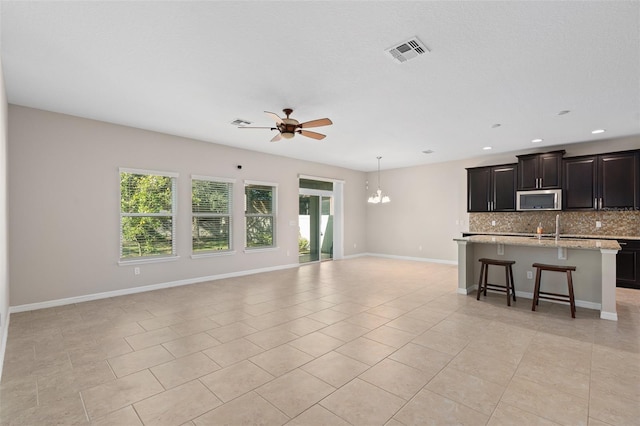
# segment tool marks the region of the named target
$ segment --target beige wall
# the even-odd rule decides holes
[[[452,239],[460,235],[466,221],[465,201],[466,193],[466,175],[464,169],[466,162],[450,162],[444,163],[385,171],[381,172],[381,189],[390,196],[391,202],[387,204],[367,205],[368,252],[378,254],[411,257],[453,262],[457,261],[457,247]],[[370,183],[370,192],[375,191],[377,184],[376,173],[370,173],[368,178]]]
[[[302,174],[344,180],[344,256],[355,255],[366,251],[366,193],[364,187],[365,173],[260,153],[33,109],[10,105],[8,113],[9,131],[9,196],[11,295],[10,306],[15,306],[159,284],[259,269],[277,268],[297,264],[298,175]],[[119,266],[119,167],[178,172],[178,204],[177,261],[137,265],[142,273],[135,277],[132,266]],[[235,178],[234,233],[235,255],[194,259],[190,259],[190,178],[192,174]],[[243,179],[278,183],[278,205],[277,238],[279,249],[271,252],[243,253]]]
[[[458,246],[452,240],[468,229],[468,215],[466,211],[466,167],[516,162],[516,155],[533,151],[479,157],[473,159],[383,171],[381,175],[381,188],[392,197],[392,202],[384,205],[368,205],[365,200],[376,187],[377,173],[365,173],[260,153],[11,105],[8,112],[9,206],[10,239],[11,305],[15,306],[159,284],[252,270],[284,267],[297,263],[297,227],[289,225],[298,215],[297,176],[301,174],[345,180],[344,255],[349,256],[367,253],[456,263]],[[201,259],[190,259],[190,174],[237,178],[236,199],[242,199],[242,179],[269,181],[279,184],[278,251],[247,254],[243,253],[242,204],[235,203],[235,255]],[[118,167],[179,172],[178,191],[179,202],[178,261],[140,265],[141,274],[134,277],[133,266],[118,266],[119,228]],[[633,149],[640,145],[640,137],[636,137],[562,146],[569,156]]]
[[[640,136],[610,139],[593,142],[572,144],[504,154],[484,156],[467,160],[389,170],[381,172],[381,189],[392,198],[391,204],[367,205],[367,214],[368,252],[377,254],[412,257],[448,262],[457,262],[457,247],[452,239],[460,236],[460,232],[468,230],[468,214],[466,210],[466,167],[472,167],[516,163],[517,155],[561,149],[566,149],[566,157],[636,149],[640,148]],[[373,192],[376,188],[377,177],[375,171],[366,175],[370,184],[369,192]]]

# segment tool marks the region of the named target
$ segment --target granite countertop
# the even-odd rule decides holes
[[[610,235],[600,235],[570,234],[561,234],[560,238],[563,239],[569,238],[576,239],[612,240],[640,240],[640,235],[631,236],[627,235],[626,236]],[[503,232],[475,232],[463,231],[462,234],[475,235],[507,236],[536,237],[536,233],[523,233],[511,232],[507,233]],[[543,234],[543,237],[549,237],[554,238],[556,234]]]
[[[521,236],[514,236],[482,234],[484,235],[475,235],[453,239],[456,241],[467,241],[473,243],[498,244],[537,247],[547,247],[552,248],[556,247],[572,249],[601,250],[601,249],[618,250],[622,250],[619,244],[616,240],[604,239],[570,238],[564,236],[557,241],[551,236],[544,236],[540,239],[530,234],[524,234]]]

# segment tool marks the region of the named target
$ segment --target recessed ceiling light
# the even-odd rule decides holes
[[[501,124],[499,123],[495,123],[497,124],[494,124],[490,127],[494,128],[497,128],[501,126]]]
[[[603,129],[597,129],[590,132],[593,134],[600,134],[605,132],[607,130]]]
[[[425,150],[423,151],[421,152],[425,154],[430,154],[434,152],[433,150]]]
[[[490,146],[486,146],[481,149],[485,150],[490,150],[493,148]]]
[[[559,112],[558,111],[557,115],[564,115],[569,113],[571,111],[569,110],[563,110]]]
[[[535,139],[534,139],[530,142],[534,143],[538,143],[543,141],[543,139],[539,138]]]

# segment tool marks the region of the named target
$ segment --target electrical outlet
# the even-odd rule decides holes
[[[566,260],[567,258],[567,249],[564,247],[558,247],[558,259],[561,260]]]
[[[491,226],[496,226],[496,221],[494,220],[492,221],[491,222]]]
[[[500,255],[504,255],[504,244],[498,244],[497,247],[497,254]]]
[[[135,267],[134,270],[134,275],[140,275],[140,269],[139,267]]]
[[[527,271],[527,279],[533,279],[533,272],[531,271]]]
[[[418,245],[418,250],[421,251],[422,251],[422,245],[420,245],[419,247]]]
[[[602,222],[600,221],[596,221],[596,228],[601,228],[602,226]]]
[[[357,248],[357,243],[354,243],[353,245],[354,249]]]

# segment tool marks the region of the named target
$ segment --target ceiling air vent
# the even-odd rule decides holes
[[[426,53],[429,51],[423,43],[416,37],[413,37],[408,40],[399,44],[392,48],[385,50],[391,54],[394,59],[399,62],[402,63]]]
[[[243,119],[239,119],[239,118],[234,120],[230,123],[233,125],[242,127],[245,126],[252,124],[252,122]]]

